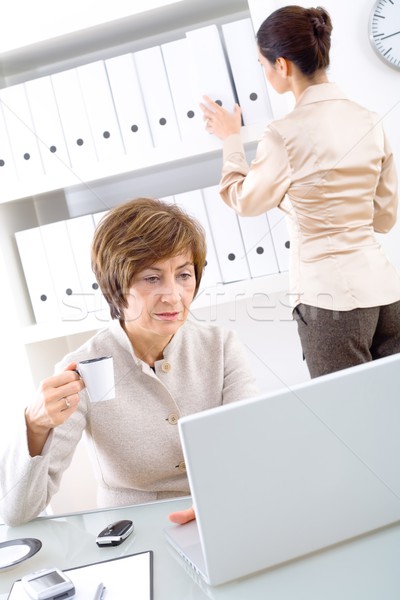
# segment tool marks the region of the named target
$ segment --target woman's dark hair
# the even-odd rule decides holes
[[[312,8],[304,8],[296,5],[286,6],[271,13],[261,25],[256,36],[260,52],[270,63],[274,64],[278,57],[282,57],[293,62],[303,74],[310,77],[318,70],[329,67],[329,54],[331,39],[332,23],[329,15],[326,10],[320,7]]]

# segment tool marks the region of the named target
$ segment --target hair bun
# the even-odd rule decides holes
[[[327,24],[328,15],[324,9],[320,7],[315,8],[310,8],[309,11],[310,22],[312,23],[313,31],[316,37],[320,37],[324,34]]]
[[[261,25],[257,33],[257,43],[262,55],[273,65],[279,57],[284,57],[293,62],[304,76],[313,77],[316,72],[329,66],[329,54],[331,42],[332,23],[328,12],[322,7],[315,7],[306,8],[295,5],[289,5],[276,10],[269,15]]]

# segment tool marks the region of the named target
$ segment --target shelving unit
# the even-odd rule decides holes
[[[251,3],[246,0],[221,0],[217,2],[210,0],[186,0],[165,5],[161,2],[159,7],[138,12],[132,1],[132,15],[51,39],[1,53],[0,87],[25,81],[34,76],[42,76],[100,59],[105,59],[128,52],[134,52],[154,45],[168,42],[183,36],[187,30],[211,24],[217,24],[250,16]]]
[[[19,338],[27,351],[35,384],[50,373],[54,365],[65,353],[86,339],[106,323],[91,315],[80,321],[61,322],[57,324],[35,325],[33,313],[14,236],[15,232],[68,218],[102,211],[130,198],[142,195],[160,197],[217,184],[220,176],[221,160],[221,144],[214,138],[205,136],[202,141],[183,142],[164,149],[153,148],[134,157],[126,155],[116,161],[80,170],[67,171],[55,180],[43,177],[28,185],[22,181],[2,191],[0,199],[0,249],[6,259],[9,282],[18,316]],[[4,87],[95,61],[146,48],[184,37],[186,31],[211,24],[217,25],[251,16],[251,1],[237,0],[185,0],[66,35],[1,54],[0,87]],[[280,274],[223,286],[223,293],[218,289],[204,291],[193,304],[193,310],[204,311],[211,298],[220,306],[263,290],[269,293],[276,293],[286,289],[288,276]],[[243,127],[243,138],[250,160],[266,123]]]

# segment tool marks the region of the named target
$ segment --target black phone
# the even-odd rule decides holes
[[[134,529],[134,523],[130,520],[121,520],[110,524],[99,533],[96,539],[97,545],[101,547],[108,546],[116,546],[120,544],[132,533]]]

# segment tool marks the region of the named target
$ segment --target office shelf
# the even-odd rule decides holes
[[[139,195],[160,197],[218,184],[221,165],[221,142],[212,136],[205,137],[142,151],[134,156],[128,155],[80,169],[65,168],[57,177],[41,176],[28,183],[24,180],[3,188],[0,197],[0,250],[5,258],[9,286],[18,315],[17,334],[22,344],[26,346],[35,383],[51,372],[54,364],[75,344],[105,325],[108,319],[91,314],[77,320],[36,325],[15,239],[15,232],[102,210]],[[32,45],[11,50],[1,54],[0,88],[16,84],[98,60],[103,60],[129,52],[134,52],[181,38],[187,31],[211,24],[219,25],[252,15],[254,1],[234,0],[184,0],[158,7],[51,39],[42,40]],[[193,312],[205,310],[211,301],[222,307],[258,293],[272,294],[287,289],[287,274],[279,274],[205,289],[193,303]],[[248,158],[253,156],[258,141],[261,137],[266,123],[258,123],[241,128]]]

